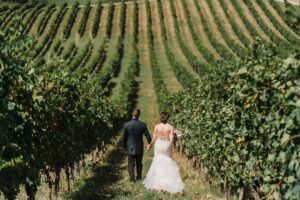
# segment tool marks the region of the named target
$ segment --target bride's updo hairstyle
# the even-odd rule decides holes
[[[161,112],[160,115],[160,121],[165,124],[166,124],[169,118],[169,114],[166,112]]]

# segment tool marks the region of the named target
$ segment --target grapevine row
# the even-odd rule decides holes
[[[50,37],[44,48],[43,48],[41,52],[37,51],[37,55],[44,55],[50,47],[55,37],[60,24],[63,19],[64,16],[67,10],[67,3],[64,3],[58,11],[57,12],[55,17],[54,15],[54,19],[49,26],[50,33]]]
[[[138,43],[139,26],[139,19],[138,21],[139,12],[138,5],[136,1],[137,0],[134,0],[133,16],[133,22],[134,26],[133,29],[133,33],[134,43]]]
[[[247,59],[242,58],[240,62],[216,68],[203,76],[198,86],[189,89],[176,97],[169,99],[169,107],[174,114],[172,118],[174,124],[178,129],[185,130],[180,140],[180,148],[188,157],[194,161],[194,165],[199,167],[202,174],[214,182],[221,185],[222,189],[234,199],[285,199],[296,200],[299,196],[299,167],[296,157],[300,155],[299,142],[299,130],[300,124],[295,114],[298,108],[295,103],[299,100],[299,96],[294,92],[298,86],[300,68],[299,55],[292,55],[281,61],[271,46],[267,44],[262,44],[262,40],[257,40]],[[185,123],[186,118],[193,119],[193,124]],[[290,95],[282,95],[283,90]]]
[[[78,33],[80,36],[81,37],[82,37],[86,28],[86,24],[88,20],[91,9],[91,5],[90,1],[88,1],[83,9],[83,14],[81,20],[79,24]]]
[[[10,8],[8,5],[4,5],[3,7],[1,4],[0,10],[0,14],[2,14],[8,11]]]
[[[200,53],[201,53],[207,62],[211,64],[214,64],[215,60],[215,56],[209,52],[209,50],[203,45],[201,40],[198,36],[198,34],[195,29],[194,29],[192,20],[190,14],[189,9],[188,11],[188,6],[186,2],[187,1],[182,1],[183,6],[184,10],[184,14],[187,21],[187,23],[189,27],[193,40],[193,41],[195,44]]]
[[[39,36],[41,36],[43,33],[52,15],[56,10],[57,9],[55,4],[50,4],[52,5],[48,6],[41,18],[41,20],[40,20],[38,25],[36,26],[38,27],[37,30]]]
[[[78,14],[80,8],[79,7],[79,2],[76,2],[72,7],[70,10],[70,14],[67,19],[66,22],[66,24],[63,31],[63,37],[66,39],[68,39],[70,36],[72,28],[76,20],[76,18]]]
[[[217,52],[224,58],[229,59],[233,59],[234,57],[233,53],[230,52],[225,46],[218,42],[210,28],[208,24],[206,19],[203,14],[199,4],[198,4],[197,0],[194,0],[194,3],[196,7],[197,11],[200,16],[200,19],[202,24],[204,28],[204,30],[209,40]]]
[[[0,28],[4,28],[4,27],[11,19],[14,15],[14,14],[18,12],[18,9],[22,8],[21,5],[22,4],[18,4],[12,7],[8,8],[7,12],[4,13],[2,17],[1,15],[0,21],[1,23]]]
[[[95,38],[98,32],[100,22],[101,18],[102,8],[102,3],[100,2],[98,2],[96,10],[96,13],[95,18],[93,22],[92,29],[92,37]]]
[[[62,58],[65,60],[70,62],[71,58],[72,60],[72,56],[74,53],[74,51],[77,51],[77,48],[75,43],[73,42],[67,47],[66,47],[62,54]]]
[[[85,62],[86,59],[84,58],[89,57],[91,50],[92,48],[93,50],[93,46],[91,42],[89,41],[81,50],[80,48],[80,52],[77,53],[75,57],[71,59],[71,61],[69,65],[70,65],[70,69],[71,71],[75,71],[81,64],[81,63]]]
[[[259,34],[255,27],[253,25],[247,18],[244,13],[244,11],[240,5],[237,1],[238,0],[233,0],[231,1],[234,7],[236,12],[237,12],[239,16],[242,20],[248,31],[249,31],[253,38],[258,37],[259,37]]]
[[[229,47],[231,48],[233,52],[235,52],[238,56],[243,57],[246,53],[245,49],[240,45],[233,39],[231,37],[227,30],[223,24],[223,23],[220,19],[213,6],[211,1],[207,1],[207,3],[209,7],[209,11],[211,12],[214,19],[219,29],[221,34],[228,46]]]
[[[269,10],[266,5],[263,1],[258,1],[256,0],[256,1],[261,8],[272,23],[277,30],[291,43],[296,44],[300,44],[300,42],[299,38],[298,38],[292,34],[282,26],[278,20],[275,17]]]
[[[147,24],[147,36],[148,48],[150,55],[150,59],[152,75],[154,86],[155,92],[157,97],[159,108],[159,110],[165,110],[164,107],[164,100],[163,102],[164,97],[168,95],[168,91],[161,75],[162,74],[158,65],[158,63],[155,51],[154,40],[152,28],[152,18],[151,20],[152,15],[149,0],[147,0],[146,3]]]
[[[194,55],[192,53],[188,47],[183,40],[180,34],[175,7],[174,4],[174,0],[170,0],[171,12],[172,12],[173,24],[175,28],[176,39],[177,39],[181,49],[188,61],[196,72],[200,74],[204,71],[206,71],[208,67],[208,65],[202,62],[199,62],[197,57]]]
[[[24,30],[22,34],[27,34],[31,28],[34,22],[38,16],[43,10],[42,8],[46,5],[44,3],[40,3],[34,7],[31,12],[29,16],[28,16],[26,21],[24,22],[23,23],[26,28]]]
[[[49,33],[46,33],[40,40],[35,47],[36,55],[35,53],[36,57],[41,51],[42,53],[42,51],[47,44],[50,39],[51,38]]]
[[[87,65],[83,70],[89,73],[97,73],[101,68],[106,59],[106,52],[107,54],[106,48],[107,40],[104,40],[102,44],[98,50],[97,50],[96,54]]]
[[[247,0],[243,0],[255,18],[257,22],[263,31],[268,35],[271,40],[272,41],[276,44],[281,47],[289,45],[287,41],[284,40],[279,37],[266,25],[264,21],[254,7],[251,1]]]
[[[130,59],[130,63],[128,67],[128,69],[125,73],[124,78],[121,82],[121,92],[119,98],[118,96],[118,100],[123,107],[122,110],[126,111],[130,116],[130,112],[134,105],[134,100],[136,97],[137,87],[138,83],[135,79],[137,75],[138,77],[139,71],[139,55],[137,45],[138,40],[135,39],[138,38],[138,16],[139,14],[138,9],[138,5],[136,0],[134,0],[133,3],[134,4],[133,11],[133,39],[131,44],[132,46],[132,50]]]
[[[63,50],[64,49],[62,40],[61,39],[57,40],[57,41],[53,46],[53,47],[54,54],[55,52],[57,56],[61,55],[61,54]]]
[[[1,28],[6,29],[6,30],[10,28],[10,24],[13,20],[11,19],[17,18],[21,18],[18,20],[22,20],[25,15],[29,12],[30,12],[31,8],[35,7],[33,6],[35,5],[31,3],[27,3],[23,5],[22,6],[21,8],[16,10],[16,12],[11,13],[6,20],[7,21],[4,21],[1,27]]]
[[[281,8],[279,4],[280,3],[275,2],[277,1],[269,0],[269,2],[277,13],[278,13],[283,20],[285,17],[285,13],[284,12]]]
[[[2,124],[8,124],[1,127],[1,136],[2,140],[1,157],[0,190],[6,199],[15,199],[23,184],[29,199],[35,199],[35,194],[40,183],[41,173],[45,173],[46,181],[49,185],[51,199],[53,185],[56,196],[59,190],[61,174],[64,168],[68,181],[68,188],[70,192],[70,171],[74,170],[74,166],[88,154],[97,148],[102,148],[111,142],[113,136],[120,131],[120,125],[124,118],[123,113],[119,113],[116,107],[104,97],[100,95],[102,88],[90,81],[75,77],[70,74],[66,65],[61,62],[52,62],[48,64],[34,60],[30,42],[0,35],[0,53],[5,64],[1,64],[2,74],[0,83],[2,89],[0,101],[2,106],[0,107],[1,115],[0,120]],[[17,59],[13,58],[11,54],[16,55]],[[21,81],[15,81],[18,77]]]
[[[90,40],[81,50],[70,63],[70,69],[73,73],[75,70],[77,74],[81,74],[82,70],[83,70],[83,66],[87,63],[92,53],[93,47],[93,46]]]
[[[126,23],[125,24],[126,16],[126,6],[125,2],[122,2],[120,10],[120,16],[119,20],[120,30],[120,34],[118,38],[117,45],[115,48],[115,51],[112,58],[108,62],[106,67],[102,69],[98,78],[96,79],[98,79],[100,83],[99,84],[104,88],[108,83],[111,78],[117,76],[120,70],[121,64],[122,59],[124,54],[124,34],[121,34],[124,32]],[[111,2],[109,10],[109,13],[113,11],[114,11],[114,6]],[[112,18],[108,16],[108,23],[106,24],[112,23]],[[108,39],[111,35],[111,33],[112,27],[110,27],[110,33],[107,35]],[[108,15],[113,17],[113,13]],[[109,25],[112,26],[112,25],[113,24]]]
[[[297,24],[296,22],[295,25],[290,24],[287,19],[288,14],[286,13],[291,11],[287,10],[283,11],[280,6],[279,3],[275,2],[277,1],[269,0],[269,2],[277,13],[279,14],[281,18],[285,21],[286,25],[288,25],[295,34],[299,35],[298,30],[297,32],[298,28],[293,27],[298,25]]]
[[[225,15],[229,22],[233,30],[240,40],[244,45],[246,47],[248,47],[249,46],[251,42],[250,41],[246,36],[243,31],[235,21],[234,17],[228,12],[227,13],[228,9],[226,2],[223,0],[219,0],[220,3],[225,14]]]
[[[163,11],[162,4],[161,0],[158,0],[157,4],[159,17],[160,21],[161,32],[161,36],[163,41],[164,48],[165,48],[167,58],[178,80],[184,88],[188,88],[192,86],[196,81],[196,80],[191,73],[187,71],[187,69],[180,64],[176,59],[176,57],[169,46],[168,41],[165,24],[164,21],[164,15]]]
[[[113,24],[113,19],[114,15],[115,5],[111,2],[109,5],[108,12],[108,16],[106,26],[106,37],[109,38],[111,37],[112,28]]]

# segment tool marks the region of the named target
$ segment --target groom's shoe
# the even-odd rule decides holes
[[[136,179],[132,178],[130,178],[129,181],[133,183],[137,182],[136,181]]]
[[[138,181],[142,180],[141,179],[141,176],[139,176],[135,179]]]

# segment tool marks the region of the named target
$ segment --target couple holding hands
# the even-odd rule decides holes
[[[132,120],[124,124],[123,146],[126,150],[128,155],[128,170],[130,181],[134,182],[142,179],[142,169],[143,165],[142,162],[144,149],[143,138],[144,134],[148,142],[147,149],[150,150],[154,146],[154,157],[146,177],[143,182],[145,188],[153,190],[169,192],[173,194],[178,193],[182,193],[184,188],[184,184],[180,176],[178,167],[175,161],[171,157],[171,148],[177,139],[174,127],[167,123],[169,117],[169,113],[163,112],[160,115],[160,119],[161,123],[156,125],[154,131],[152,140],[146,124],[140,121],[139,118],[141,113],[139,109],[134,109],[132,113]],[[134,173],[135,165],[137,174],[135,179]]]

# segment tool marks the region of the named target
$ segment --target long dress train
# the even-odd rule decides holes
[[[169,137],[162,137],[156,136],[157,138],[154,147],[154,157],[152,163],[148,172],[146,178],[143,182],[144,186],[148,189],[166,191],[170,193],[179,193],[183,191],[185,185],[180,177],[179,168],[174,160],[170,157],[171,153],[171,145]]]

